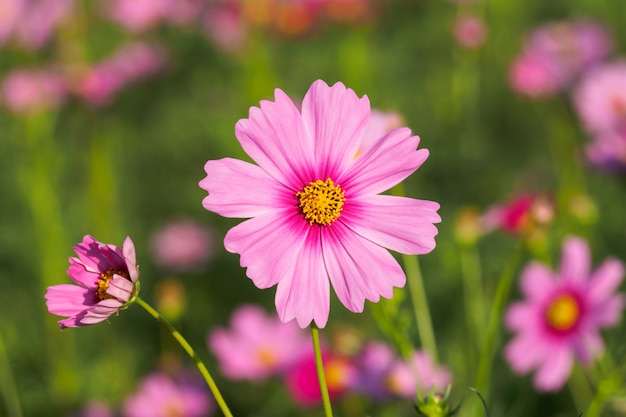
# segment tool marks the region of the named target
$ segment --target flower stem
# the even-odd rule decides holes
[[[314,350],[315,359],[317,371],[324,407],[326,417],[332,417],[332,411],[328,389],[326,381],[320,345],[319,334],[319,330],[316,325],[312,322],[311,328]]]
[[[403,259],[405,267],[409,292],[411,296],[418,331],[423,348],[431,353],[434,361],[438,363],[438,358],[437,347],[430,313],[422,276],[417,257],[415,256],[403,255]]]
[[[205,365],[197,355],[192,347],[171,323],[157,311],[139,297],[137,297],[136,302],[165,327],[179,343],[182,347],[195,363],[200,372],[204,378],[208,386],[213,394],[218,405],[226,417],[233,417],[212,377]]]
[[[494,298],[489,315],[489,319],[484,343],[479,361],[478,370],[475,389],[488,397],[489,383],[489,377],[493,363],[493,358],[498,340],[500,335],[500,326],[506,302],[515,276],[515,272],[522,255],[524,247],[523,242],[520,242],[511,255],[499,279]]]
[[[15,384],[3,339],[0,332],[0,389],[6,405],[7,413],[8,417],[22,417],[23,415],[17,390]]]

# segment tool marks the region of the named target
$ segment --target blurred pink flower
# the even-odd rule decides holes
[[[531,210],[536,197],[530,194],[520,194],[508,202],[502,203],[498,203],[488,208],[482,217],[482,221],[483,229],[487,232],[491,231],[495,229],[500,229],[510,233],[519,233],[524,231],[530,224]]]
[[[137,392],[126,399],[123,407],[124,417],[204,417],[214,410],[209,394],[202,383],[188,377],[182,377],[175,379],[167,375],[159,373],[153,373],[143,380]]]
[[[547,23],[537,28],[528,36],[523,51],[515,58],[511,67],[509,79],[514,90],[521,94],[534,98],[544,97],[569,87],[584,72],[601,62],[612,50],[612,39],[610,34],[604,26],[591,20],[579,19],[580,20],[561,21]]]
[[[436,365],[428,352],[424,351],[415,351],[409,363],[401,359],[397,359],[390,370],[386,380],[389,390],[396,395],[407,398],[415,398],[417,392],[421,396],[425,396],[434,388],[436,392],[443,393],[452,382],[452,375],[445,367]]]
[[[455,19],[452,30],[454,38],[458,44],[460,46],[467,49],[476,49],[482,46],[485,42],[487,38],[487,28],[483,19],[473,14],[462,14]]]
[[[574,95],[574,102],[577,112],[585,127],[591,132],[602,132],[616,128],[621,124],[626,123],[626,60],[622,59],[599,66],[585,75],[575,90]]]
[[[248,39],[249,28],[244,16],[241,3],[236,0],[213,0],[203,15],[202,24],[203,31],[208,39],[220,50],[229,53],[234,53],[242,51],[245,47]]]
[[[624,305],[624,296],[615,293],[623,278],[624,270],[622,263],[615,259],[608,259],[595,270],[591,271],[591,257],[588,245],[583,239],[571,237],[563,241],[561,265],[559,271],[553,272],[546,266],[537,262],[530,263],[522,272],[520,286],[526,300],[512,304],[506,313],[505,325],[517,334],[505,349],[505,358],[516,373],[527,373],[535,369],[534,386],[541,391],[554,391],[560,389],[569,377],[575,357],[584,364],[588,364],[605,349],[599,329],[613,326],[619,321]]]
[[[232,315],[229,329],[218,328],[211,331],[208,338],[209,349],[217,357],[221,371],[224,375],[232,379],[261,380],[284,372],[292,366],[303,354],[311,349],[311,341],[303,331],[294,323],[283,323],[274,316],[269,316],[259,307],[252,305],[245,305],[238,308]]]
[[[611,129],[600,133],[595,134],[592,140],[586,147],[586,155],[593,166],[600,170],[612,173],[622,174],[626,173],[626,124],[615,129]]]
[[[135,250],[132,240],[127,236],[121,248],[108,244],[102,244],[87,234],[80,243],[73,248],[79,258],[69,257],[70,265],[67,272],[71,279],[79,285],[63,284],[48,287],[45,295],[49,312],[56,315],[69,317],[58,322],[61,328],[86,326],[98,323],[117,313],[137,295],[137,284],[139,273],[136,265]]]
[[[4,44],[11,35],[15,27],[18,23],[21,14],[25,4],[26,0],[3,0],[0,4],[0,47]]]
[[[378,140],[394,130],[401,128],[404,124],[404,120],[401,115],[393,111],[383,111],[375,109],[372,109],[368,126],[361,141],[361,145],[359,148],[359,152],[363,152],[368,148],[374,145]]]
[[[311,349],[307,355],[302,355],[301,360],[286,373],[285,378],[287,389],[293,399],[297,404],[305,406],[314,406],[322,403],[322,398],[313,350]],[[338,398],[353,388],[356,381],[357,371],[353,363],[349,358],[329,352],[325,352],[323,348],[322,355],[325,375],[329,395],[331,399]]]
[[[7,74],[2,83],[0,94],[0,102],[12,111],[19,114],[24,114],[52,109],[61,105],[66,98],[68,91],[67,83],[63,74],[55,69],[47,68],[45,69],[16,69]]]
[[[224,243],[227,250],[241,255],[241,265],[247,268],[247,276],[261,289],[278,284],[275,302],[280,320],[284,322],[295,319],[303,329],[313,321],[321,328],[326,325],[329,313],[331,283],[339,299],[351,312],[362,312],[366,299],[374,302],[393,295],[393,287],[404,285],[406,279],[401,267],[387,249],[409,254],[426,254],[434,249],[439,204],[429,201],[377,194],[396,185],[416,170],[429,157],[426,149],[416,150],[419,140],[408,128],[397,129],[383,137],[363,153],[357,155],[367,129],[371,111],[367,97],[360,98],[340,82],[331,87],[318,79],[304,96],[301,112],[281,89],[275,89],[275,101],[262,101],[260,107],[251,107],[248,119],[239,120],[234,132],[244,149],[258,165],[228,158],[206,162],[206,176],[199,185],[210,193],[203,201],[203,207],[226,217],[252,218],[234,227],[227,233]]]
[[[355,379],[355,390],[359,391],[376,400],[383,400],[392,397],[393,393],[391,392],[387,383],[387,379],[392,368],[396,364],[397,357],[392,348],[387,343],[375,341],[366,343],[355,357],[354,361],[355,367],[358,373]]]
[[[154,27],[162,20],[166,13],[171,0],[104,0],[103,5],[109,17],[115,22],[126,29],[132,32],[140,32]]]
[[[63,23],[74,11],[74,4],[73,0],[26,0],[21,10],[17,23],[13,29],[13,35],[21,45],[29,49],[39,49],[48,43],[55,29]]]
[[[123,45],[109,57],[89,69],[78,81],[77,90],[78,94],[89,103],[96,106],[102,106],[110,103],[115,95],[124,87],[129,84],[141,81],[145,78],[159,72],[165,65],[165,54],[163,48],[157,45],[145,43],[137,41]]]
[[[156,264],[167,269],[178,272],[192,271],[201,269],[214,257],[213,233],[210,229],[192,220],[179,220],[170,222],[157,231],[151,238],[152,255]]]

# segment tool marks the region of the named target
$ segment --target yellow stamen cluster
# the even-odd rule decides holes
[[[111,295],[107,294],[107,290],[109,286],[109,282],[113,277],[116,274],[123,277],[128,279],[128,275],[127,272],[119,270],[117,272],[114,268],[110,268],[105,272],[100,274],[100,278],[98,280],[97,285],[96,294],[100,300],[106,299],[113,298]]]
[[[561,295],[554,300],[549,306],[546,313],[546,316],[549,326],[558,331],[565,331],[574,327],[578,321],[580,314],[580,307],[578,302],[572,295]]]
[[[329,177],[326,181],[319,180],[312,182],[301,191],[297,192],[296,196],[299,200],[299,207],[304,215],[305,219],[312,225],[314,224],[326,226],[334,222],[340,215],[345,201],[344,192],[339,185],[335,185]]]

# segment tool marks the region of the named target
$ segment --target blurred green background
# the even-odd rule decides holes
[[[205,211],[200,204],[206,193],[198,187],[206,160],[229,156],[248,160],[234,137],[234,123],[247,115],[248,109],[280,88],[293,97],[302,97],[314,79],[343,83],[370,99],[373,108],[397,111],[431,153],[426,163],[404,183],[407,196],[440,202],[442,222],[435,251],[420,259],[442,362],[454,373],[453,398],[467,405],[479,401],[467,388],[474,383],[476,360],[468,355],[468,346],[477,341],[466,329],[461,278],[461,251],[454,237],[454,217],[463,207],[474,206],[480,210],[525,190],[554,193],[560,211],[546,245],[553,263],[558,259],[562,236],[575,233],[591,240],[595,265],[609,254],[622,258],[626,256],[623,180],[587,170],[580,165],[581,148],[587,140],[565,96],[537,102],[516,95],[507,84],[508,65],[520,49],[526,32],[549,20],[588,17],[605,23],[614,35],[618,56],[626,45],[626,2],[619,0],[490,0],[464,5],[441,0],[380,1],[376,17],[363,24],[331,23],[301,36],[290,37],[259,30],[251,32],[252,48],[240,56],[222,53],[196,32],[169,27],[158,28],[143,36],[163,43],[169,51],[166,71],[122,91],[109,106],[95,109],[72,100],[60,109],[27,117],[0,110],[0,283],[0,332],[4,391],[11,388],[6,375],[9,368],[25,417],[61,416],[80,409],[87,399],[99,399],[118,406],[141,377],[162,363],[164,351],[186,362],[180,350],[145,312],[134,306],[101,325],[59,332],[55,317],[47,312],[43,296],[48,285],[70,282],[65,272],[73,247],[86,233],[103,242],[118,244],[131,235],[137,249],[143,299],[154,302],[156,285],[170,275],[157,268],[150,255],[150,236],[172,218],[189,217],[215,230],[216,257],[204,271],[177,275],[187,294],[185,311],[176,323],[213,371],[217,365],[206,349],[205,339],[209,328],[226,325],[231,312],[241,303],[256,302],[273,311],[274,289],[258,291],[239,266],[238,256],[225,252],[221,242],[225,232],[237,222]],[[488,398],[492,416],[577,416],[579,412],[567,388],[556,394],[535,394],[530,377],[515,376],[505,363],[498,348]],[[236,416],[320,415],[322,410],[296,411],[277,384],[253,384],[228,381],[215,375]],[[496,281],[518,240],[497,232],[484,238],[478,246],[487,293],[492,295]],[[91,17],[79,40],[89,60],[98,60],[129,36],[114,25]],[[464,10],[485,18],[489,35],[483,47],[471,51],[457,46],[451,30],[455,17]],[[338,325],[355,326],[367,337],[384,338],[368,310],[358,316],[348,312],[333,297],[328,332]],[[50,48],[36,53],[7,48],[0,51],[0,76],[17,67],[39,65],[53,58]],[[598,216],[583,221],[565,210],[572,195],[582,195],[595,204]],[[409,404],[365,404],[368,416],[413,415]],[[624,328],[617,328],[606,338],[607,347],[621,357],[626,351]],[[95,14],[96,3],[81,2],[82,11]],[[415,326],[411,323],[409,336],[419,345]],[[349,406],[337,407],[337,415],[349,415]],[[0,416],[8,408],[0,398]],[[613,408],[604,415],[621,415]]]

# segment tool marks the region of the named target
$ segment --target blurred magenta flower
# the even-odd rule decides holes
[[[617,128],[626,123],[626,60],[623,59],[603,64],[585,74],[574,92],[574,104],[581,121],[588,131],[593,133],[604,132]]]
[[[377,341],[373,341],[365,344],[355,357],[354,362],[357,373],[355,380],[355,390],[363,393],[375,400],[383,400],[391,398],[393,395],[387,382],[388,377],[392,367],[397,359],[396,355],[392,348],[386,343]]]
[[[483,19],[476,15],[465,13],[458,16],[453,23],[452,33],[457,44],[463,48],[470,49],[476,49],[482,46],[485,42],[487,38],[487,28]]]
[[[126,399],[123,408],[124,417],[204,417],[213,411],[213,405],[210,396],[205,387],[200,381],[184,376],[173,378],[163,373],[153,373],[143,380],[137,392]]]
[[[21,12],[27,0],[3,0],[0,4],[0,46],[4,45],[4,44],[11,35],[15,27],[18,23]]]
[[[535,229],[540,228],[548,224],[553,220],[555,207],[553,201],[547,196],[537,194],[521,193],[508,201],[494,204],[486,210],[481,217],[480,221],[483,233],[487,233],[496,230],[500,230],[517,235],[530,235]]]
[[[139,32],[147,30],[154,27],[159,24],[167,12],[171,0],[105,0],[102,7],[106,10],[107,15],[115,22],[127,30],[133,32]]]
[[[68,86],[64,75],[59,71],[53,68],[27,69],[15,69],[8,73],[2,82],[0,94],[0,103],[5,107],[18,114],[26,114],[53,109],[59,107],[65,100],[68,94]]]
[[[211,229],[192,220],[176,220],[168,223],[155,232],[151,239],[151,246],[153,258],[156,264],[166,269],[176,272],[194,271],[202,268],[214,257],[213,233]]]
[[[165,64],[165,52],[161,46],[144,42],[136,41],[123,45],[109,57],[87,70],[78,81],[76,88],[78,95],[91,104],[97,106],[102,106],[110,103],[118,92],[128,84],[138,82],[162,70]]]
[[[563,241],[562,257],[559,271],[553,272],[546,266],[537,262],[530,263],[522,272],[520,286],[526,300],[512,304],[506,312],[505,325],[517,334],[505,349],[505,358],[516,373],[527,373],[535,369],[534,384],[539,391],[554,391],[560,389],[569,377],[575,357],[584,364],[588,364],[605,349],[599,330],[614,325],[619,321],[624,305],[623,295],[615,293],[623,278],[624,268],[621,262],[615,259],[608,259],[595,270],[591,271],[591,255],[587,242],[580,238],[570,237]]]
[[[605,59],[611,51],[613,46],[612,37],[604,25],[587,19],[550,22],[540,26],[530,33],[526,40],[523,50],[514,60],[511,66],[509,77],[512,88],[519,93],[534,98],[546,97],[571,86],[580,75]]]
[[[231,317],[229,329],[219,328],[212,330],[208,337],[209,350],[216,356],[222,373],[229,378],[234,379],[261,380],[271,376],[283,373],[302,357],[304,353],[311,351],[311,342],[306,333],[294,323],[283,323],[273,316],[268,316],[260,307],[252,305],[245,305],[238,308]]]
[[[87,234],[80,243],[73,248],[79,258],[69,257],[70,266],[67,272],[71,279],[79,285],[63,284],[48,287],[45,295],[49,312],[56,315],[69,317],[58,322],[61,328],[78,327],[95,324],[105,320],[130,303],[137,294],[139,272],[136,265],[135,250],[132,240],[128,237],[124,240],[122,248],[109,244],[103,244]]]
[[[298,404],[304,406],[314,406],[322,403],[322,397],[313,350],[311,348],[306,355],[302,355],[300,361],[293,366],[285,375],[285,381],[287,389],[294,401]],[[350,358],[327,351],[322,348],[322,353],[325,376],[328,389],[328,393],[331,399],[335,399],[340,397],[352,389],[356,381],[357,371]]]
[[[226,217],[252,218],[234,227],[227,233],[224,243],[227,250],[241,255],[241,263],[256,286],[262,289],[278,284],[275,302],[280,320],[284,322],[294,319],[304,328],[314,321],[318,327],[326,326],[330,305],[330,283],[344,306],[354,312],[363,312],[365,299],[376,302],[382,297],[391,298],[394,287],[405,285],[406,276],[388,249],[408,254],[426,254],[435,248],[436,223],[441,220],[437,212],[439,204],[429,201],[379,194],[402,181],[417,169],[428,158],[428,149],[416,150],[419,140],[408,128],[400,128],[382,137],[362,153],[358,153],[368,126],[371,111],[368,97],[359,98],[340,82],[331,87],[319,80],[314,82],[305,96],[301,112],[281,89],[275,89],[275,101],[261,101],[260,108],[251,107],[249,118],[236,123],[235,133],[244,150],[258,165],[229,158],[206,162],[205,169],[207,175],[199,185],[210,193],[203,201],[204,208]]]
[[[422,397],[426,395],[433,389],[439,393],[443,393],[452,382],[452,374],[443,366],[439,366],[435,364],[430,354],[425,351],[419,350],[414,352],[412,357],[408,363],[402,359],[397,359],[392,366],[386,380],[389,390],[395,395],[406,398],[415,398],[417,393]]]
[[[24,0],[20,2],[22,6],[17,20],[13,26],[13,37],[19,45],[31,50],[36,50],[46,45],[50,40],[55,30],[67,19],[72,16],[74,9],[74,4],[73,0]],[[1,0],[4,2],[12,3],[16,0]]]
[[[595,134],[591,142],[586,147],[586,153],[587,157],[593,166],[600,170],[611,173],[620,174],[626,173],[626,123],[615,129],[610,129],[604,132]]]
[[[245,18],[243,10],[243,6],[238,0],[212,0],[202,17],[202,29],[206,37],[220,50],[227,53],[236,53],[244,50],[247,45],[249,30],[249,25]]]

